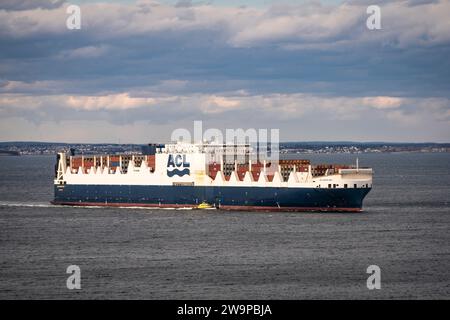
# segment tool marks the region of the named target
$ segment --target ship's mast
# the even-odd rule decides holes
[[[59,158],[57,172],[56,177],[56,181],[63,181],[64,179],[64,175],[66,168],[66,154],[63,152],[59,153],[58,154]]]

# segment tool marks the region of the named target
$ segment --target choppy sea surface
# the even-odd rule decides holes
[[[364,213],[270,213],[118,208],[83,208],[51,206],[54,157],[40,156],[0,157],[0,299],[120,299],[419,299],[450,299],[450,153],[396,153],[392,154],[358,154],[360,165],[374,167],[374,187],[364,201]],[[303,155],[316,163],[354,163],[356,155],[331,154],[327,155]],[[68,290],[66,286],[66,267],[77,264],[81,270],[81,290]],[[381,270],[381,290],[369,290],[366,285],[368,265],[378,265]]]

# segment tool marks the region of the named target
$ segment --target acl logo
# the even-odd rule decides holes
[[[170,177],[177,175],[181,177],[185,175],[189,175],[190,173],[190,163],[186,161],[186,155],[179,155],[181,154],[175,155],[169,154],[167,166],[167,175]],[[172,167],[174,169],[170,170],[168,170]],[[181,170],[177,168],[179,168],[184,168]]]

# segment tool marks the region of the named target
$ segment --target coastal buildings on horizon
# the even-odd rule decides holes
[[[352,154],[365,153],[381,153],[404,152],[450,152],[450,143],[436,143],[432,142],[418,143],[386,142],[362,142],[340,141],[316,141],[314,142],[301,141],[297,142],[280,142],[280,153],[284,154],[303,153],[348,153]],[[59,151],[73,149],[80,154],[106,154],[122,153],[129,154],[140,153],[143,144],[85,143],[38,142],[0,142],[0,155],[50,155],[55,154]]]

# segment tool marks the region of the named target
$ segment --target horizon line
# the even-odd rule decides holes
[[[413,142],[395,141],[364,141],[342,140],[290,140],[286,141],[281,141],[278,143],[342,143],[368,144],[378,144],[382,143],[389,144],[450,144],[450,142],[441,142],[429,141],[421,142],[417,141]],[[106,144],[117,145],[144,145],[152,143],[159,143],[164,144],[175,143],[173,142],[155,142],[137,143],[133,143],[123,142],[125,143],[117,142],[74,142],[52,141],[44,141],[22,140],[13,140],[9,141],[0,141],[0,144],[11,143],[23,143],[62,144],[79,144],[102,145]]]

